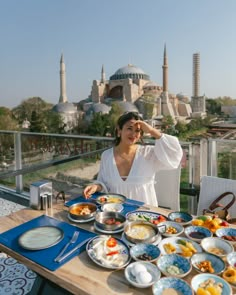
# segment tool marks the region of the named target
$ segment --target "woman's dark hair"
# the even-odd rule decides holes
[[[143,120],[141,116],[136,112],[126,112],[120,116],[117,122],[117,126],[115,130],[115,137],[114,144],[117,145],[119,144],[121,140],[120,136],[118,136],[118,128],[121,129],[122,129],[125,123],[133,119],[136,120]],[[143,135],[143,131],[141,131],[141,136]]]

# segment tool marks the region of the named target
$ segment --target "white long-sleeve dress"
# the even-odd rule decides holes
[[[155,182],[155,173],[159,170],[166,170],[173,169],[178,167],[182,158],[182,149],[177,138],[164,133],[160,139],[155,140],[155,145],[138,145],[133,163],[128,176],[120,176],[116,163],[114,155],[114,148],[111,148],[103,152],[101,159],[101,163],[100,168],[96,182],[102,184],[104,191],[121,194],[131,199],[142,201],[147,204],[158,206],[158,202],[154,186]],[[125,180],[121,179],[125,177]]]

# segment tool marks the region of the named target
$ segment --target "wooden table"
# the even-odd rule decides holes
[[[126,280],[124,274],[124,270],[108,270],[98,266],[90,259],[85,251],[68,262],[55,271],[51,271],[39,265],[1,244],[0,245],[0,251],[3,251],[24,264],[31,269],[40,275],[72,293],[78,295],[86,294],[107,295],[105,294],[113,295],[122,294],[127,295],[131,294],[140,295],[151,295],[152,293],[151,287],[146,289],[139,289],[131,286]],[[0,231],[1,233],[41,215],[45,213],[44,211],[39,211],[27,208],[0,218]],[[49,215],[57,219],[68,222],[67,213],[67,208],[62,204],[58,204],[53,206],[53,212],[49,209]],[[75,225],[91,231],[95,231],[93,227],[93,222],[85,224],[72,223]],[[149,206],[151,211],[154,211],[168,216],[169,211],[159,208]],[[190,283],[193,276],[198,273],[194,270],[183,279],[189,283]]]

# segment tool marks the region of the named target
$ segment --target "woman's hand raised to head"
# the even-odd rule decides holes
[[[162,135],[160,131],[154,128],[149,124],[144,121],[140,120],[138,120],[134,123],[137,124],[139,124],[141,129],[142,129],[144,133],[149,133],[149,134],[157,139],[159,139]]]

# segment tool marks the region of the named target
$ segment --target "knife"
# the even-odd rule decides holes
[[[75,247],[65,254],[59,258],[56,262],[60,263],[61,262],[76,251],[77,250],[85,244],[91,239],[91,237],[86,239],[80,243]]]

